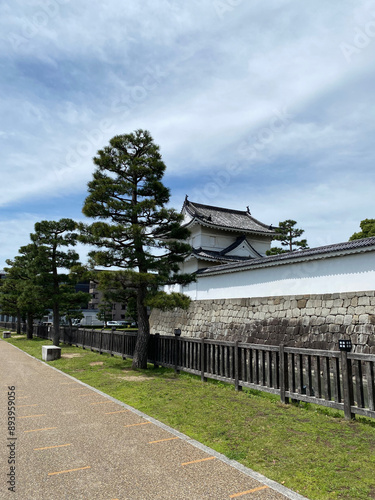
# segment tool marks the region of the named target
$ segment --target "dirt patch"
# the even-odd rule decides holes
[[[149,377],[142,375],[136,376],[132,375],[126,376],[118,376],[112,373],[107,373],[110,377],[115,378],[121,380],[125,380],[131,382],[140,382],[150,380],[151,380],[155,377]]]
[[[84,357],[81,354],[77,353],[73,353],[69,354],[62,354],[61,357],[63,358],[67,358],[71,359],[69,358]]]
[[[117,377],[117,378],[128,381],[133,382],[139,382],[147,380],[150,380],[151,377],[139,376],[129,376],[125,377]]]
[[[103,365],[105,363],[101,361],[99,362],[91,362],[90,365],[91,366]]]

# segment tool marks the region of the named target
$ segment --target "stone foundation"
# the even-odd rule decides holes
[[[348,338],[352,340],[354,352],[375,354],[375,291],[364,292],[273,297],[192,301],[188,311],[177,310],[165,312],[153,310],[150,318],[151,332],[166,335],[172,335],[175,328],[181,328],[183,336],[231,341],[238,340],[249,343],[277,345],[284,344],[291,347],[301,347],[319,349],[338,350],[338,338]]]

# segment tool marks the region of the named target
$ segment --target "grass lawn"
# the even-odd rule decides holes
[[[161,368],[134,372],[130,369],[131,361],[62,344],[63,356],[79,353],[79,357],[67,357],[48,363],[53,366],[100,390],[138,409],[233,459],[311,499],[375,499],[375,420],[358,418],[354,421],[344,421],[343,413],[312,405],[282,405],[276,396],[249,390],[236,392],[232,385],[211,381],[203,384],[199,377],[186,374],[176,375],[173,370]],[[23,337],[9,339],[12,344],[41,360],[41,346],[51,342],[41,339],[27,340]]]

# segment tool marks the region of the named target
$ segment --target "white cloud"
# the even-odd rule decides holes
[[[181,5],[171,0],[127,1],[90,2],[90,9],[83,0],[50,0],[49,4],[33,0],[29,2],[3,2],[0,7],[2,62],[0,112],[6,118],[1,128],[2,162],[1,170],[3,190],[0,205],[5,209],[14,211],[10,220],[19,220],[39,202],[75,193],[83,199],[86,185],[93,170],[92,157],[113,135],[141,128],[149,129],[160,147],[174,183],[171,194],[181,196],[187,191],[200,193],[212,180],[213,175],[229,176],[230,181],[212,192],[211,200],[217,204],[267,206],[266,219],[277,222],[300,212],[309,227],[315,227],[319,216],[322,238],[343,237],[343,223],[337,230],[333,212],[323,218],[320,208],[326,206],[325,189],[329,188],[338,218],[353,226],[363,218],[372,216],[373,204],[370,192],[374,175],[369,170],[373,162],[373,85],[372,62],[375,40],[368,23],[375,19],[373,2],[348,0],[337,8],[319,0],[312,5],[285,0],[240,2],[221,12],[213,0],[195,0]],[[343,52],[342,43],[356,48],[349,60]],[[285,124],[276,121],[279,112],[293,115]],[[370,33],[359,48],[357,34],[365,30]],[[306,186],[316,209],[311,208],[304,192]],[[350,195],[354,187],[368,196]],[[46,208],[41,218],[51,218],[53,213]],[[28,224],[18,227],[26,237]],[[35,217],[41,215],[36,206]],[[242,195],[245,186],[252,186]]]

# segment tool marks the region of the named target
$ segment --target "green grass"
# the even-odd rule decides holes
[[[106,393],[136,408],[226,455],[311,499],[375,499],[375,420],[358,418],[354,421],[345,421],[341,412],[306,404],[300,405],[284,405],[274,396],[254,391],[235,392],[233,386],[218,382],[202,383],[199,377],[184,374],[176,375],[172,370],[161,368],[133,372],[130,361],[62,344],[62,354],[80,354],[81,357],[66,358],[54,361],[49,364]],[[10,342],[41,360],[41,346],[51,342],[41,339],[12,338]],[[104,364],[90,365],[99,362]]]

